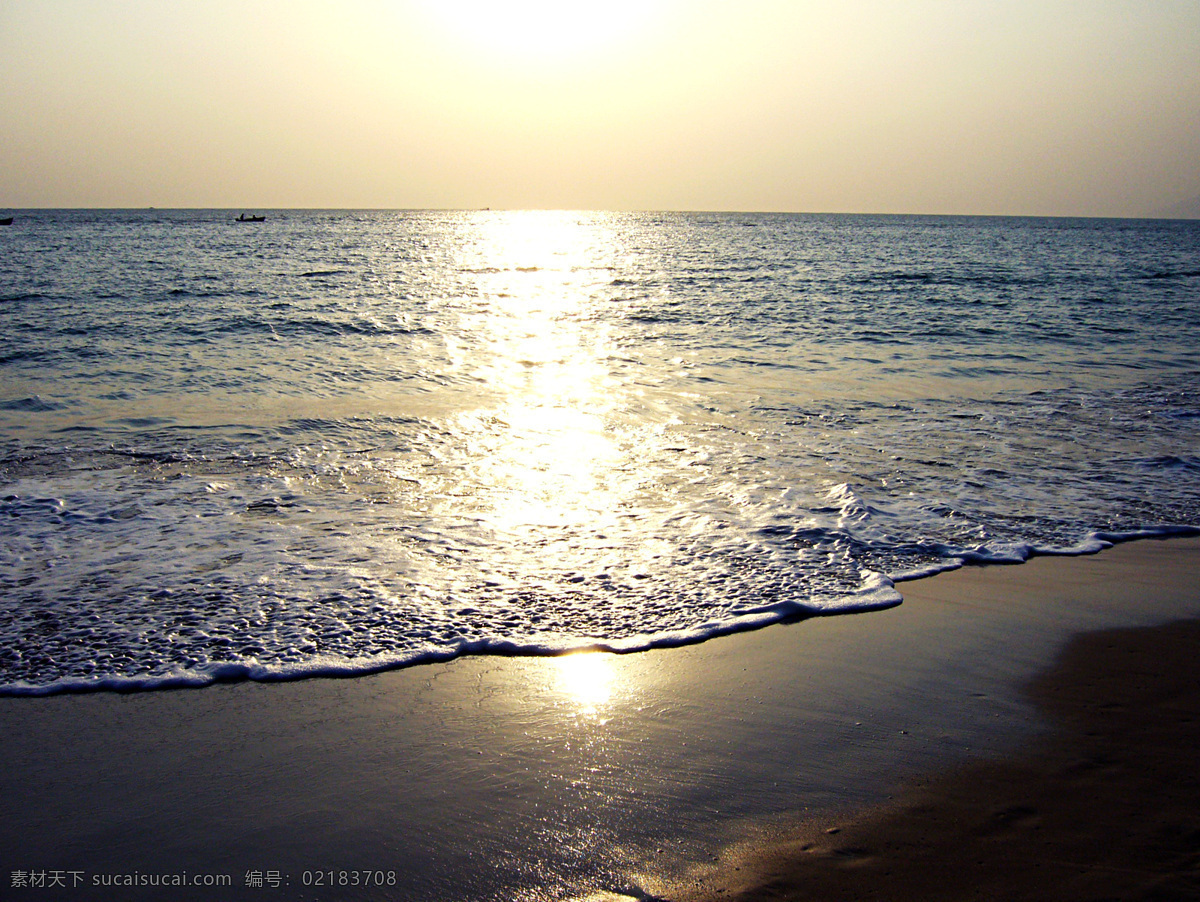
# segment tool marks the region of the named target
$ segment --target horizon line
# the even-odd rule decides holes
[[[259,212],[379,212],[412,213],[590,213],[640,215],[661,214],[696,215],[809,216],[831,216],[957,218],[1053,219],[1193,221],[1200,221],[1200,214],[1191,215],[1166,213],[1141,215],[1081,214],[881,212],[847,211],[666,208],[656,209],[565,207],[393,207],[348,206],[342,207],[278,206],[108,206],[96,205],[74,206],[0,207],[12,213],[41,211],[176,212],[204,211],[219,212],[237,212],[247,210]]]

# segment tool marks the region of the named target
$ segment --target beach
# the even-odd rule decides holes
[[[1200,744],[1200,678],[1194,664],[1200,641],[1200,621],[1186,618],[1155,626],[1128,627],[1075,634],[1057,655],[1053,665],[1024,682],[1023,691],[1047,720],[1048,731],[1002,756],[991,755],[907,780],[885,804],[789,824],[730,854],[713,873],[669,895],[672,899],[773,900],[802,899],[1200,899],[1200,784],[1195,767],[1195,750]],[[1149,574],[1121,570],[1108,591],[1142,596],[1175,594],[1194,615],[1198,592],[1194,581],[1171,583],[1168,575],[1155,568],[1163,583],[1138,585]],[[976,574],[938,582],[934,595],[954,599]],[[1078,582],[1061,588],[1062,597],[1080,598]]]
[[[1193,760],[1200,740],[1200,694],[1192,661],[1200,641],[1200,622],[1193,620],[1166,625],[1087,634],[1072,641],[1056,668],[1030,683],[1030,694],[1056,722],[1055,733],[1013,757],[968,764],[934,777],[909,781],[894,801],[872,812],[816,820],[732,857],[708,885],[668,897],[682,899],[1056,899],[1200,899],[1200,787]]]
[[[6,807],[0,830],[6,898],[104,898],[157,899],[362,899],[811,898],[1094,898],[1098,887],[1116,897],[1195,898],[1197,806],[1190,752],[1195,746],[1194,624],[1171,624],[1200,616],[1199,539],[1133,541],[1088,557],[1038,557],[1023,565],[966,568],[899,585],[906,602],[888,611],[807,619],[688,646],[630,654],[553,657],[478,656],[355,678],[223,684],[201,689],[0,699],[6,758],[0,793]]]

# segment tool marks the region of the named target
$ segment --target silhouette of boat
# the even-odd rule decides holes
[[[13,217],[7,217],[5,218],[0,218],[0,226],[5,225],[11,225],[13,222]]]
[[[243,212],[235,221],[242,222],[265,222],[265,216],[254,215],[248,216]]]

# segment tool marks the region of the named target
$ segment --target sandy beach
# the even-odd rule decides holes
[[[0,699],[0,729],[5,737],[0,845],[6,899],[482,899],[1101,898],[1196,898],[1200,810],[1191,753],[1197,742],[1196,624],[1183,622],[1200,615],[1200,539],[1131,542],[1087,558],[1039,558],[1020,566],[967,568],[901,586],[906,602],[886,612],[805,620],[679,649],[563,658],[471,658],[355,679],[221,685],[199,690]]]
[[[1087,634],[1070,643],[1057,667],[1029,684],[1030,695],[1057,722],[1055,733],[1010,758],[967,765],[928,779],[910,781],[896,801],[877,810],[812,821],[729,859],[707,884],[667,896],[680,899],[949,899],[1091,900],[1096,899],[1200,899],[1200,786],[1195,767],[1195,749],[1200,746],[1200,694],[1193,662],[1200,640],[1200,622],[1192,620],[1161,626]]]
[[[919,899],[924,900],[998,899],[1059,900],[1200,898],[1200,781],[1194,761],[1200,742],[1200,677],[1194,664],[1200,644],[1200,620],[1190,619],[1160,625],[1081,633],[1069,641],[1052,666],[1025,683],[1025,692],[1050,723],[1050,731],[1004,757],[989,757],[907,781],[895,798],[885,805],[797,823],[734,853],[704,879],[669,896],[681,900]]]

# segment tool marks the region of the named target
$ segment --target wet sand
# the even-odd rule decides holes
[[[1051,731],[1002,758],[972,762],[906,782],[890,804],[782,825],[755,843],[731,850],[719,866],[688,886],[678,886],[667,897],[688,902],[703,900],[1006,900],[1200,899],[1200,619],[1155,626],[1090,632],[1072,638],[1053,666],[1030,680],[1023,689],[1051,724]],[[1200,572],[1190,571],[1190,596],[1200,596]],[[1111,591],[1130,591],[1128,583],[1114,583]]]
[[[1022,566],[969,568],[900,586],[907,602],[891,611],[805,620],[677,649],[579,658],[473,658],[347,680],[221,685],[199,690],[0,699],[5,766],[0,771],[0,874],[7,898],[41,898],[52,890],[11,887],[14,873],[61,873],[74,884],[53,890],[60,899],[296,899],[515,900],[629,898],[997,898],[1096,898],[1193,890],[1198,842],[1194,778],[1172,755],[1195,747],[1195,697],[1149,681],[1150,664],[1165,664],[1194,693],[1195,626],[1175,626],[1158,633],[1085,635],[1098,630],[1149,626],[1200,616],[1200,539],[1134,542],[1084,558],[1038,558]],[[123,886],[119,893],[96,882],[107,875],[180,875],[229,878],[227,886]],[[1051,665],[1069,638],[1083,635],[1055,677],[1021,688]],[[1106,649],[1125,641],[1145,643],[1146,655]],[[383,875],[383,885],[361,885],[366,871]]]

